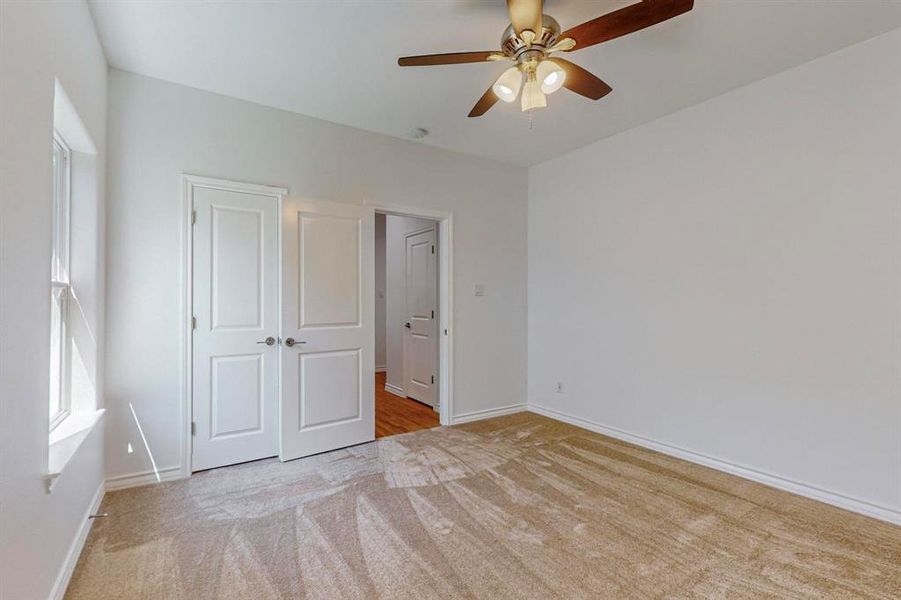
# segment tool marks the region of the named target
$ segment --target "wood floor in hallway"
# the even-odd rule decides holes
[[[386,376],[385,372],[375,373],[375,436],[378,438],[435,427],[439,426],[439,416],[431,407],[410,398],[402,398],[385,390]]]

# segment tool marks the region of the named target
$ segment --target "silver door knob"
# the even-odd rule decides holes
[[[305,344],[307,342],[303,341],[297,341],[290,337],[285,340],[285,345],[289,347],[293,347],[295,345]]]
[[[275,345],[276,341],[274,337],[270,336],[264,340],[256,342],[258,344],[264,344],[268,346],[272,346]]]

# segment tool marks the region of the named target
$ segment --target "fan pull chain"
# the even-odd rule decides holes
[[[528,112],[529,116],[529,129],[532,130],[533,128],[533,123],[532,116],[533,110],[530,109]]]

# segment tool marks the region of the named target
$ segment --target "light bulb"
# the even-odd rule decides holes
[[[494,94],[501,100],[508,103],[515,101],[522,85],[522,75],[517,67],[512,67],[503,72],[492,87]]]
[[[521,109],[524,112],[537,108],[542,108],[547,106],[545,94],[542,91],[541,86],[536,77],[535,72],[530,72],[528,78],[523,89]]]
[[[566,73],[559,65],[550,60],[544,60],[538,66],[536,71],[537,79],[540,83],[542,92],[546,94],[550,94],[556,91],[562,87],[565,81]]]

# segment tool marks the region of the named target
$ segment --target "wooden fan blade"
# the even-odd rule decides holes
[[[598,100],[611,92],[612,88],[606,83],[585,69],[573,63],[561,58],[556,57],[545,59],[551,61],[558,65],[567,73],[564,81],[563,86],[576,93],[594,100]]]
[[[490,86],[488,89],[478,101],[468,115],[468,117],[478,117],[484,114],[498,101],[498,97],[494,93]]]
[[[484,51],[482,52],[465,52],[425,55],[418,56],[402,57],[398,59],[398,66],[427,66],[481,62],[493,60],[489,57],[500,54],[496,51]]]
[[[611,40],[651,26],[689,11],[693,8],[694,0],[644,0],[638,3],[604,15],[563,32],[559,37],[564,38],[569,37],[576,41],[576,50]]]
[[[542,28],[543,0],[507,0],[507,4],[512,24],[515,31],[521,37],[522,32],[528,30],[533,32],[536,36],[541,32]],[[523,40],[528,43],[530,40]]]

